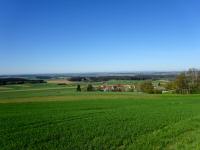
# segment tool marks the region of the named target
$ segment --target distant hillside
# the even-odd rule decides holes
[[[67,80],[72,81],[88,81],[99,82],[103,81],[116,80],[154,80],[167,79],[171,80],[175,78],[177,76],[175,75],[138,75],[134,76],[100,76],[94,77],[88,76],[90,77],[86,76],[84,77],[82,76],[72,77],[69,79]]]

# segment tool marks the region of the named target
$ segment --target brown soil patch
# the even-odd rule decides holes
[[[50,80],[46,81],[49,83],[60,84],[72,84],[73,82],[67,80],[61,79],[60,80],[58,79],[54,80]]]

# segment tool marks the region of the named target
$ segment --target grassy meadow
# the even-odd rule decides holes
[[[75,86],[51,84],[32,84],[16,85],[0,86],[0,149],[4,150],[8,150],[12,149],[17,150],[38,150],[42,149],[55,150],[98,149],[137,149],[141,150],[162,149],[200,149],[200,95],[169,95],[171,94],[157,95],[142,94],[131,92],[123,92],[119,93],[109,92],[75,92]]]

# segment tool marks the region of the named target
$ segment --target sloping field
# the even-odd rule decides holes
[[[36,150],[41,149],[55,150],[74,149],[150,149],[199,149],[200,143],[200,95],[187,95],[183,96],[173,95],[148,95],[129,93],[77,93],[70,89],[50,89],[52,90],[30,91],[14,91],[0,94],[0,148],[5,150],[14,149],[32,149]]]

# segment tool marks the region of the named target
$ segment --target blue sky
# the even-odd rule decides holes
[[[200,68],[200,8],[200,1],[196,0],[0,0],[0,74],[42,73],[57,73],[80,72],[100,72],[123,71],[165,71],[184,70],[190,67]]]

